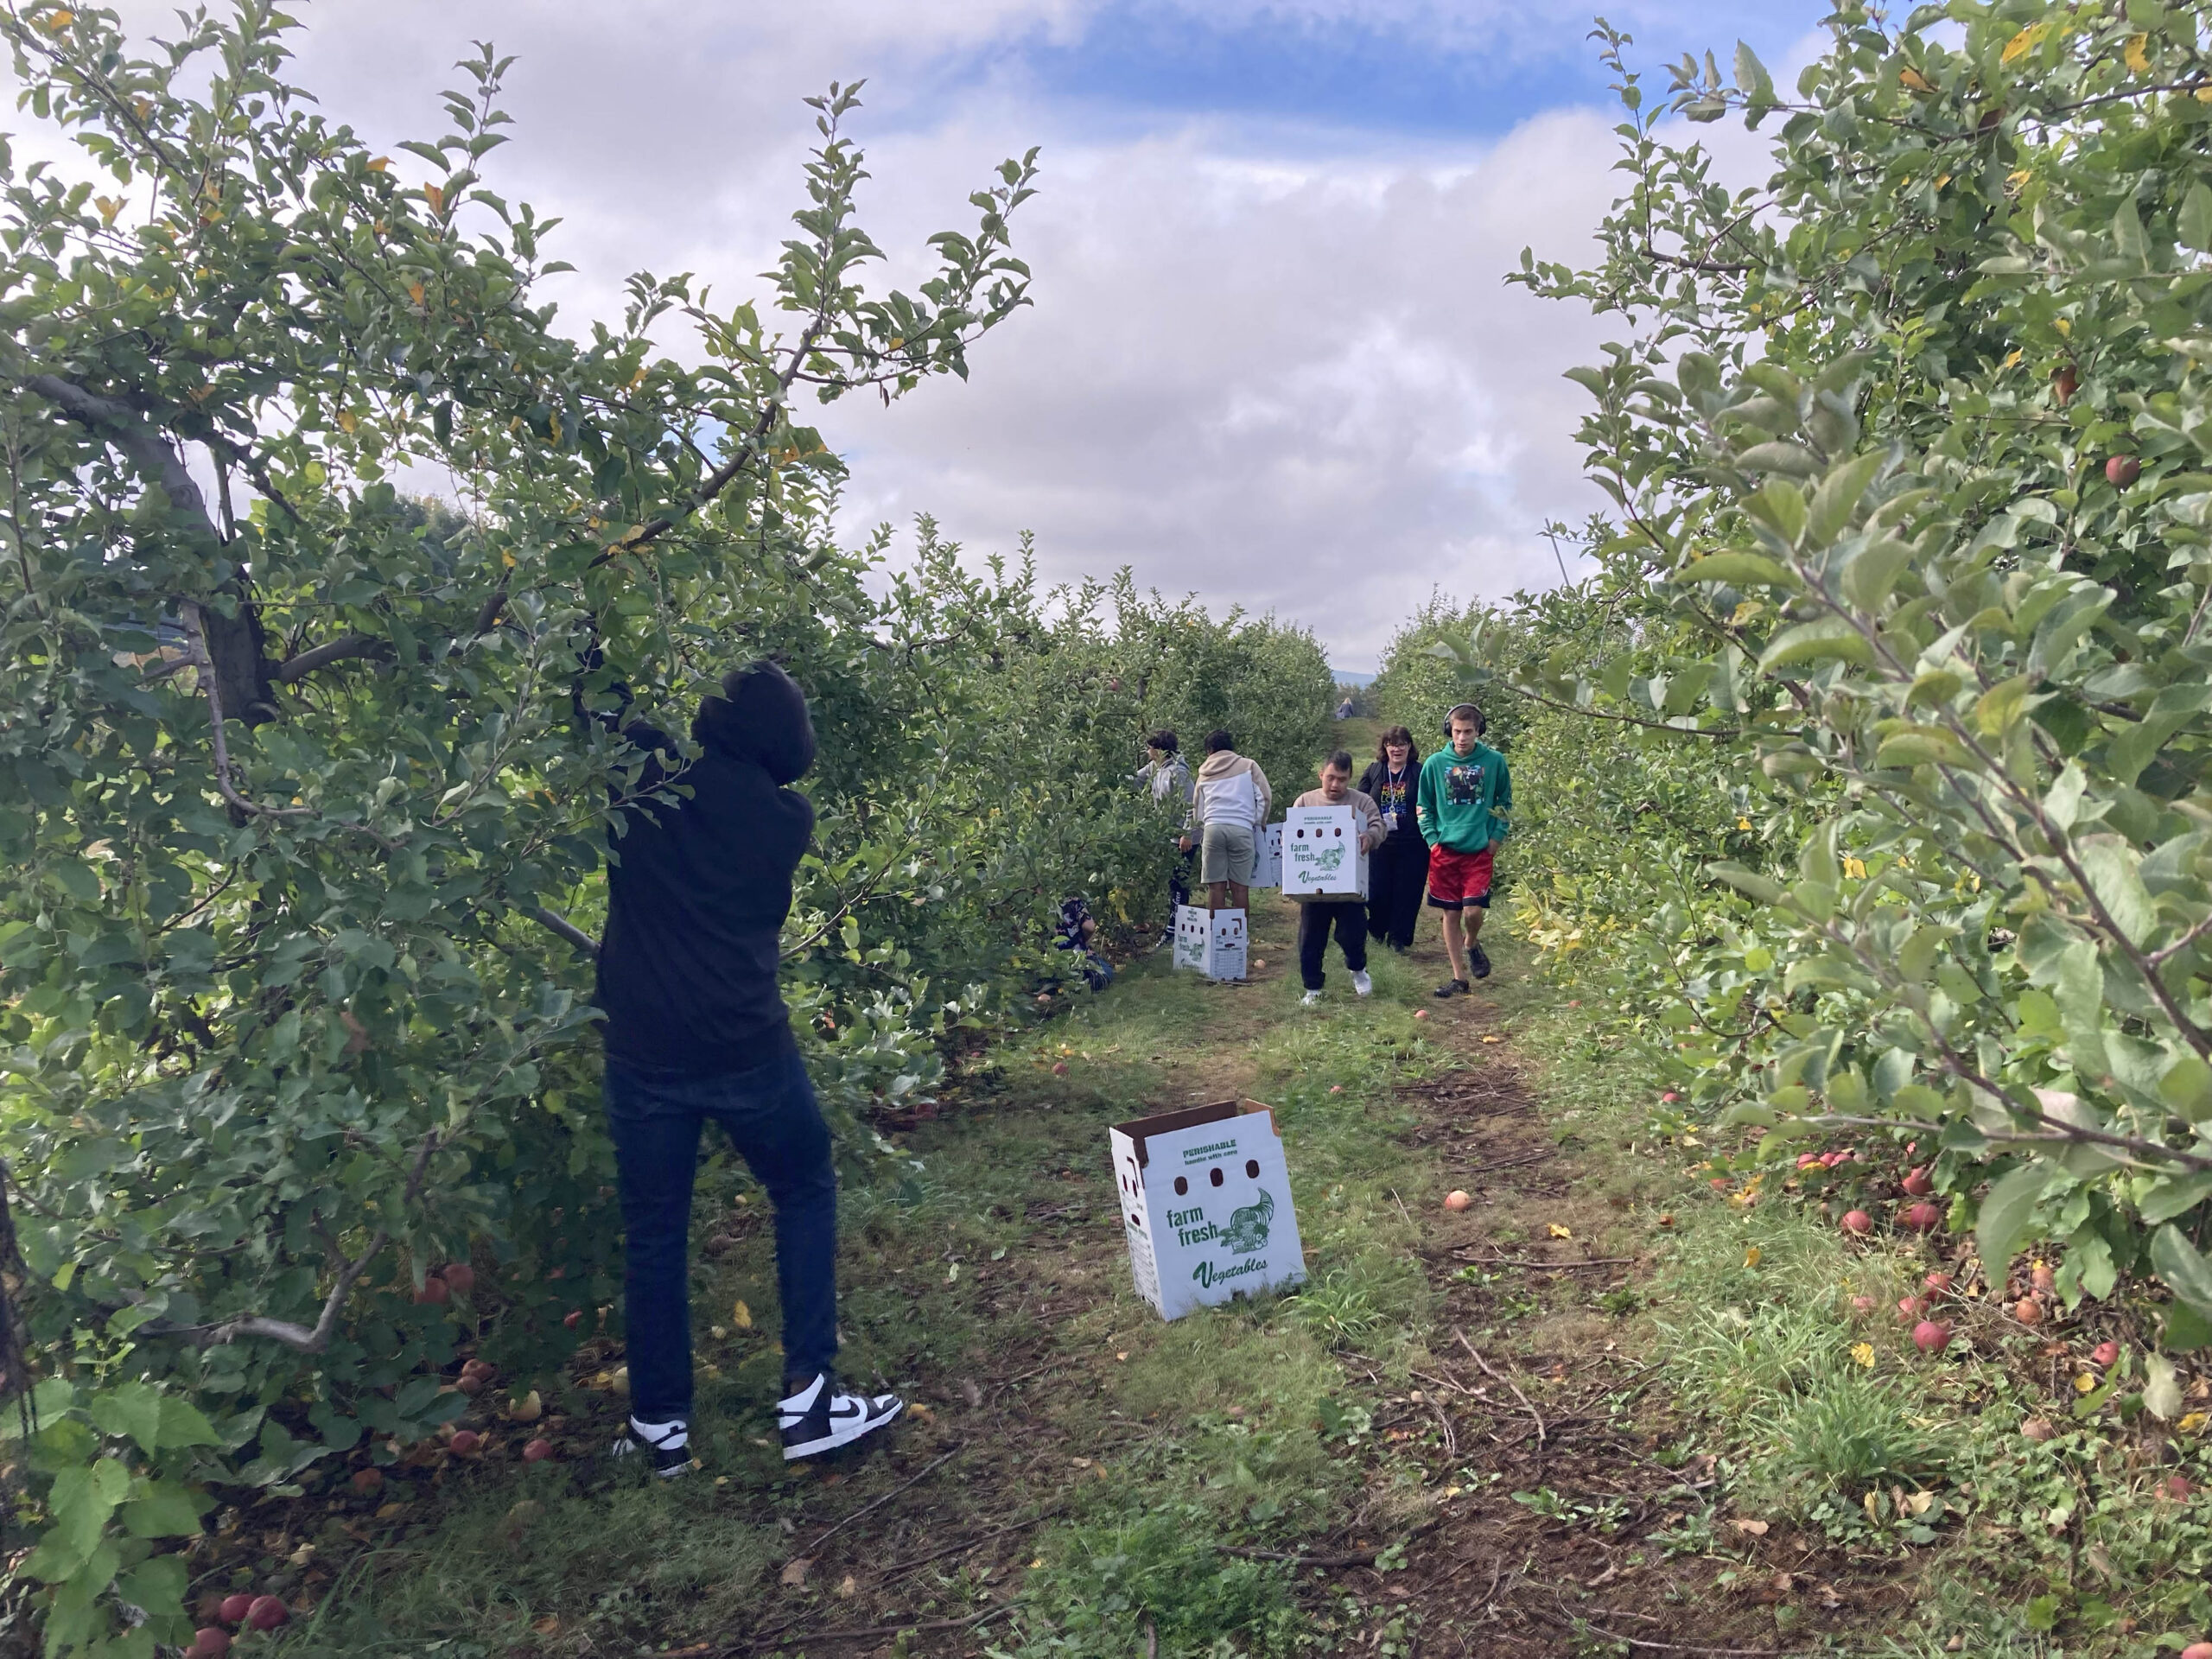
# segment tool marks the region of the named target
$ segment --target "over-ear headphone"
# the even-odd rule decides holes
[[[1478,737],[1486,732],[1486,719],[1478,707],[1471,703],[1462,702],[1455,705],[1448,710],[1441,724],[1442,735],[1447,740],[1451,738],[1452,720],[1461,715],[1471,715],[1477,726]]]

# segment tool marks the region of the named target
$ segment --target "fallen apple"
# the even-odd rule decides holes
[[[2096,1345],[2090,1356],[2092,1363],[2101,1368],[2107,1368],[2117,1363],[2120,1357],[2121,1350],[2117,1342],[2108,1340]]]
[[[1339,1084],[1332,1084],[1329,1091],[1331,1095],[1340,1095],[1343,1091],[1343,1086]]]
[[[1674,1225],[1675,1218],[1671,1212],[1662,1212],[1657,1218],[1657,1224],[1663,1228],[1669,1228]]]
[[[229,1652],[232,1643],[231,1633],[219,1626],[208,1626],[199,1629],[190,1647],[186,1649],[187,1659],[221,1659]]]
[[[1820,1154],[1808,1153],[1802,1155],[1797,1161],[1796,1167],[1801,1171],[1824,1166]]]
[[[2193,1484],[2185,1476],[2176,1474],[2166,1477],[2161,1484],[2164,1495],[2175,1501],[2185,1501],[2191,1497],[2195,1490]]]
[[[2024,1325],[2032,1326],[2044,1322],[2044,1311],[2040,1301],[2032,1297],[2021,1298],[2014,1306],[2012,1311],[2015,1318]]]
[[[1052,1071],[1055,1076],[1065,1077],[1069,1075],[1070,1068],[1065,1061],[1054,1062],[1051,1068]]]
[[[433,1273],[426,1276],[423,1284],[416,1291],[414,1300],[418,1304],[440,1305],[447,1303],[449,1299],[450,1289],[446,1281],[440,1274]]]
[[[2047,1294],[2054,1292],[2056,1284],[2056,1274],[2054,1269],[2045,1263],[2037,1261],[2031,1268],[2030,1275],[2031,1284],[2034,1290]]]
[[[246,1624],[255,1630],[265,1632],[277,1629],[289,1620],[289,1608],[278,1598],[272,1595],[264,1595],[253,1599],[246,1614]]]
[[[476,1274],[472,1265],[466,1262],[454,1262],[442,1269],[442,1276],[453,1292],[465,1296],[472,1293]]]
[[[1902,1319],[1908,1323],[1923,1319],[1930,1308],[1929,1300],[1922,1296],[1909,1295],[1900,1299],[1897,1304],[1897,1310]]]
[[[2179,1659],[2212,1659],[2212,1642],[2201,1642],[2190,1644],[2180,1650]]]
[[[1672,1090],[1663,1090],[1660,1097],[1662,1103],[1672,1104],[1679,1103],[1681,1098],[1679,1092]]]
[[[536,1389],[520,1399],[511,1402],[507,1414],[514,1421],[531,1422],[538,1420],[543,1410],[541,1396]]]
[[[2047,1420],[2040,1418],[2029,1418],[2021,1424],[2021,1432],[2024,1437],[2037,1444],[2049,1442],[2056,1433],[2055,1427]]]
[[[1708,1185],[1715,1192],[1726,1192],[1732,1184],[1727,1178],[1717,1176],[1710,1179]]]
[[[1950,1344],[1952,1332],[1949,1326],[1943,1323],[1924,1319],[1915,1326],[1912,1336],[1915,1345],[1924,1353],[1940,1352]]]
[[[1853,1296],[1851,1300],[1851,1306],[1854,1315],[1862,1318],[1872,1315],[1878,1306],[1878,1299],[1871,1295],[1861,1294]]]
[[[457,1385],[461,1391],[473,1397],[480,1395],[486,1385],[486,1379],[478,1375],[464,1374],[459,1380]]]
[[[480,1357],[471,1357],[464,1363],[461,1374],[465,1377],[473,1376],[488,1379],[496,1375],[496,1368]]]
[[[1471,1196],[1463,1190],[1454,1189],[1446,1195],[1443,1202],[1446,1210],[1454,1211],[1463,1211],[1469,1208],[1471,1203]]]
[[[365,1467],[355,1471],[351,1478],[351,1485],[356,1493],[365,1497],[373,1495],[380,1490],[385,1483],[385,1478],[380,1469],[373,1467]]]
[[[1251,964],[1255,970],[1264,969],[1267,965],[1265,959],[1255,959]]]
[[[1417,1020],[1426,1020],[1429,1016],[1429,1011],[1426,1009],[1416,1009],[1412,1017]]]
[[[1846,1232],[1858,1236],[1865,1236],[1872,1232],[1873,1222],[1870,1215],[1862,1210],[1852,1210],[1841,1217],[1840,1226]]]
[[[582,1322],[582,1313],[580,1308],[569,1312],[563,1320],[564,1326],[572,1330],[577,1328]]]
[[[479,1432],[461,1428],[454,1433],[449,1443],[449,1448],[454,1455],[463,1457],[473,1455],[482,1445],[483,1437]]]
[[[1943,1211],[1940,1206],[1933,1203],[1921,1202],[1907,1207],[1899,1217],[1899,1224],[1909,1231],[1925,1233],[1935,1230],[1943,1221]]]
[[[2133,455],[2117,454],[2108,458],[2105,467],[2105,474],[2108,482],[2117,488],[2125,489],[2132,486],[2139,478],[2141,468],[2140,461]]]
[[[255,1599],[251,1593],[239,1592],[225,1598],[220,1605],[218,1616],[226,1624],[236,1625],[245,1622]]]
[[[1923,1279],[1923,1290],[1931,1296],[1940,1296],[1949,1293],[1953,1286],[1953,1275],[1947,1271],[1936,1270],[1928,1273]]]
[[[1906,1193],[1917,1198],[1925,1197],[1934,1191],[1933,1183],[1924,1167],[1912,1169],[1904,1178],[1902,1183],[1903,1189]]]
[[[537,1462],[549,1459],[553,1456],[554,1449],[550,1441],[541,1437],[530,1440],[523,1449],[522,1457],[525,1462]]]

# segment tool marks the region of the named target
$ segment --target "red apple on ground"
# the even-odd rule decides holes
[[[426,1276],[423,1285],[416,1291],[414,1299],[417,1304],[443,1305],[449,1300],[450,1287],[442,1277],[435,1273]]]
[[[2118,454],[2108,458],[2105,467],[2105,473],[2108,482],[2117,488],[2124,489],[2129,487],[2139,479],[2141,470],[2140,461],[2133,455]]]
[[[245,1621],[255,1599],[250,1593],[239,1592],[225,1598],[220,1605],[219,1616],[223,1623],[234,1626]]]
[[[1924,1353],[1940,1352],[1950,1344],[1952,1332],[1948,1325],[1930,1320],[1923,1320],[1914,1328],[1912,1337],[1916,1346]]]
[[[453,1292],[464,1295],[471,1294],[475,1280],[474,1266],[466,1262],[454,1262],[442,1269],[442,1276]]]
[[[496,1375],[496,1368],[487,1362],[479,1357],[471,1357],[463,1363],[461,1374],[464,1377],[474,1376],[488,1380]]]
[[[461,1390],[473,1398],[480,1394],[486,1385],[486,1379],[480,1376],[464,1373],[460,1379],[457,1385]]]
[[[1053,1074],[1057,1076],[1064,1077],[1069,1075],[1069,1067],[1065,1061],[1054,1063],[1051,1069]]]
[[[289,1619],[289,1610],[281,1599],[272,1595],[264,1595],[252,1600],[246,1616],[246,1623],[255,1630],[265,1632],[279,1628]]]
[[[1933,1184],[1924,1167],[1912,1169],[1902,1181],[1903,1189],[1907,1193],[1916,1198],[1927,1196],[1934,1191]]]
[[[1463,1190],[1454,1189],[1446,1195],[1444,1200],[1444,1206],[1450,1211],[1463,1211],[1470,1207],[1471,1201],[1471,1196]]]
[[[2033,1298],[2022,1298],[2013,1306],[2014,1317],[2022,1324],[2031,1326],[2039,1325],[2044,1318],[2044,1311],[2040,1302]]]
[[[1717,1176],[1710,1179],[1708,1185],[1715,1192],[1726,1192],[1732,1184],[1726,1178]]]
[[[1872,1219],[1869,1214],[1862,1210],[1853,1210],[1846,1213],[1841,1219],[1840,1225],[1846,1232],[1858,1236],[1865,1236],[1872,1232],[1873,1225]]]
[[[2091,1358],[2093,1363],[2100,1367],[2109,1367],[2117,1362],[2120,1357],[2120,1347],[2118,1343],[2109,1340],[2100,1344],[2092,1351]]]
[[[1429,1011],[1426,1009],[1416,1009],[1412,1017],[1417,1020],[1427,1020],[1429,1016]]]
[[[1922,1202],[1908,1206],[1899,1217],[1900,1225],[1910,1231],[1924,1233],[1935,1230],[1942,1222],[1943,1213],[1940,1206],[1932,1203]]]
[[[1820,1154],[1808,1153],[1802,1155],[1797,1161],[1796,1166],[1800,1171],[1824,1166]]]
[[[2202,1642],[2190,1644],[2181,1650],[2179,1659],[2212,1659],[2212,1642]]]
[[[2024,1437],[2036,1443],[2046,1443],[2054,1437],[2056,1431],[2049,1421],[2040,1418],[2031,1418],[2022,1422],[2021,1432]]]
[[[1851,1306],[1854,1315],[1862,1318],[1873,1314],[1878,1306],[1878,1300],[1873,1295],[1854,1295],[1851,1300]]]
[[[1660,1097],[1662,1103],[1673,1104],[1680,1103],[1681,1096],[1677,1090],[1669,1090],[1662,1092]]]
[[[2176,1501],[2186,1501],[2192,1494],[2195,1489],[2193,1484],[2184,1476],[2177,1474],[2166,1477],[2162,1483],[2162,1490],[2164,1496]]]
[[[365,1497],[372,1496],[380,1490],[385,1480],[381,1470],[374,1467],[365,1467],[355,1471],[351,1478],[351,1484],[356,1493]]]
[[[461,1428],[454,1433],[449,1443],[449,1449],[457,1456],[466,1457],[474,1454],[482,1445],[482,1436],[478,1432]]]
[[[1923,1290],[1931,1296],[1939,1296],[1949,1293],[1953,1287],[1953,1276],[1949,1272],[1938,1269],[1929,1273],[1923,1278]]]
[[[1899,1300],[1897,1305],[1898,1313],[1906,1322],[1921,1320],[1929,1309],[1929,1299],[1923,1297],[1909,1295]]]
[[[2038,1292],[2048,1294],[2055,1291],[2056,1279],[2055,1270],[2047,1264],[2037,1262],[2031,1267],[2030,1277],[2032,1288]]]
[[[523,1448],[522,1457],[524,1461],[536,1462],[546,1460],[552,1457],[554,1449],[550,1441],[542,1437],[531,1440]]]
[[[569,1312],[564,1318],[563,1323],[567,1328],[575,1329],[580,1325],[582,1316],[581,1308]]]
[[[1675,1219],[1673,1214],[1669,1212],[1662,1212],[1657,1218],[1657,1224],[1663,1228],[1672,1228]]]
[[[224,1659],[230,1650],[232,1641],[230,1633],[219,1626],[208,1626],[199,1629],[190,1647],[186,1650],[187,1659]]]

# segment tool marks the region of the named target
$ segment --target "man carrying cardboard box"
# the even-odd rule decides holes
[[[1301,976],[1305,989],[1300,1006],[1318,1005],[1325,982],[1324,963],[1329,931],[1333,925],[1357,996],[1365,997],[1372,992],[1371,978],[1366,970],[1367,903],[1364,896],[1352,895],[1340,899],[1307,898],[1301,899],[1298,941]],[[1360,853],[1370,853],[1386,835],[1379,810],[1371,798],[1351,786],[1352,757],[1342,749],[1330,756],[1319,770],[1319,788],[1304,792],[1293,804],[1297,808],[1324,806],[1352,808],[1358,828]]]
[[[1513,796],[1505,757],[1479,741],[1487,723],[1478,707],[1465,702],[1451,709],[1445,724],[1451,744],[1424,761],[1417,792],[1417,815],[1421,833],[1431,843],[1427,903],[1442,912],[1442,931],[1453,976],[1433,993],[1441,998],[1470,992],[1469,976],[1487,978],[1492,967],[1478,940],[1491,900],[1494,856],[1509,832]]]

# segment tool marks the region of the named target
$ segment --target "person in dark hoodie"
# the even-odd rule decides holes
[[[684,764],[666,734],[639,721],[623,734],[649,756],[634,785],[620,798],[609,836],[609,912],[598,960],[598,1005],[605,1015],[606,1109],[616,1152],[626,1241],[625,1294],[632,1414],[614,1453],[648,1455],[658,1473],[672,1477],[695,1466],[688,1444],[693,1387],[687,1247],[695,1167],[702,1124],[718,1122],[769,1194],[774,1209],[785,1360],[779,1421],[786,1460],[827,1452],[891,1421],[904,1408],[898,1396],[842,1394],[836,1385],[836,1183],[830,1143],[778,987],[781,931],[792,900],[792,876],[812,835],[811,805],[789,785],[813,764],[815,741],[801,689],[779,667],[760,663],[732,672],[701,705],[691,734],[703,753]]]

